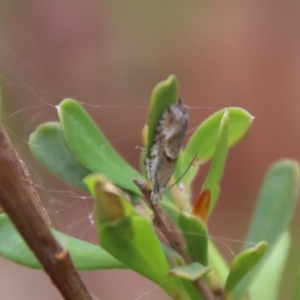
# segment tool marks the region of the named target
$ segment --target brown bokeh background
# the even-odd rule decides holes
[[[20,154],[28,164],[46,206],[58,229],[78,237],[95,242],[95,232],[89,222],[88,213],[92,211],[91,200],[81,201],[68,195],[77,191],[53,178],[32,159],[27,143],[29,134],[41,123],[57,118],[55,107],[64,97],[72,97],[82,102],[117,149],[133,165],[138,166],[140,131],[145,122],[149,96],[154,85],[172,73],[178,76],[180,83],[180,94],[191,108],[191,129],[195,127],[206,117],[218,109],[229,106],[241,106],[256,117],[247,139],[230,151],[222,186],[221,198],[210,222],[210,234],[217,236],[241,241],[219,243],[220,249],[229,261],[233,258],[231,251],[236,254],[242,245],[261,182],[266,171],[277,160],[283,158],[300,159],[300,3],[296,1],[237,1],[179,1],[163,0],[141,1],[25,1],[13,0],[1,3],[0,16],[0,63],[4,113],[3,122]],[[84,272],[83,277],[91,291],[98,299],[107,300],[153,299],[168,299],[160,290],[139,276],[127,271]],[[44,273],[27,269],[0,259],[0,299],[14,300],[19,299],[61,299]],[[300,263],[299,254],[299,211],[291,224],[294,241],[280,299],[290,299],[295,287],[295,274]],[[205,166],[195,186],[196,192],[207,169]]]

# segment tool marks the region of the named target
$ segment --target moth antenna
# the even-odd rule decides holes
[[[196,152],[194,156],[189,165],[185,171],[176,182],[171,185],[168,189],[169,190],[179,182],[184,176],[188,171],[192,165],[195,160],[197,156],[198,152]]]

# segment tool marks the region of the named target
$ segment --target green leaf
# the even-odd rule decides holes
[[[84,179],[95,200],[96,208],[96,215],[99,238],[100,243],[104,249],[133,270],[158,283],[164,280],[169,268],[158,238],[151,223],[136,213],[130,202],[125,199],[124,194],[103,176],[97,175],[91,175]]]
[[[187,299],[196,300],[204,300],[204,299],[199,293],[195,287],[195,284],[192,282],[191,281],[178,278],[178,282],[177,285],[180,286],[180,284],[185,291],[186,291],[186,295],[181,299],[184,300],[189,300]],[[175,300],[177,300],[177,296],[175,293],[175,297],[171,298]]]
[[[188,251],[191,259],[196,262],[198,262],[206,267],[208,263],[208,251],[207,253],[208,244],[207,229],[205,225],[197,218],[192,215],[182,212],[180,212],[178,220],[178,224],[180,228],[186,242]]]
[[[224,170],[228,149],[228,143],[229,121],[229,114],[226,108],[220,123],[218,137],[216,143],[215,151],[212,160],[208,174],[203,184],[201,192],[209,188],[211,197],[210,206],[210,212],[212,211],[215,205],[219,195],[220,190],[219,183],[222,177]]]
[[[223,257],[219,252],[217,248],[212,241],[209,240],[208,247],[209,258],[209,262],[217,276],[224,286],[229,272],[229,268],[226,262]]]
[[[134,193],[140,195],[140,191],[136,185],[132,181],[132,179],[144,179],[141,175],[123,160],[110,144],[94,122],[78,102],[72,99],[66,99],[58,105],[58,112],[64,135],[69,147],[78,161],[94,173],[100,173],[104,174],[108,177],[118,186]]]
[[[164,280],[169,268],[161,247],[160,243],[150,222],[139,216],[134,216],[130,217],[124,217],[113,222],[107,223],[98,227],[99,233],[99,240],[102,247],[117,259],[133,270],[155,282],[160,283]]]
[[[178,222],[178,215],[180,211],[179,210],[175,204],[169,201],[168,201],[166,197],[163,197],[163,199],[160,204],[163,210],[172,221],[175,224],[179,223]]]
[[[274,248],[273,252],[270,254],[263,267],[258,273],[255,277],[254,281],[251,285],[250,290],[251,299],[260,300],[273,300],[278,298],[278,292],[284,268],[288,255],[291,244],[291,238],[289,233],[285,232],[279,239]],[[269,286],[271,288],[265,288]]]
[[[267,174],[264,180],[262,188],[259,195],[258,200],[246,240],[249,241],[254,241],[262,239],[267,240],[269,247],[274,246],[278,239],[286,229],[292,217],[297,201],[299,193],[299,169],[297,161],[287,160],[282,160],[274,165]]]
[[[86,186],[83,183],[83,178],[90,174],[90,171],[81,164],[78,161],[70,150],[63,135],[60,124],[56,122],[50,122],[41,125],[29,136],[29,146],[34,157],[47,169],[58,177],[83,190],[87,190]]]
[[[228,277],[226,281],[225,288],[226,294],[231,294],[233,290],[246,274],[257,265],[262,258],[265,253],[267,246],[267,242],[260,242],[254,247],[244,251],[235,257],[232,263]]]
[[[95,199],[96,207],[96,212],[97,222],[101,225],[107,222],[113,221],[127,216],[133,216],[138,215],[129,201],[125,197],[124,193],[119,189],[107,178],[101,174],[92,174],[84,179],[84,181],[93,197]]]
[[[229,113],[229,124],[228,143],[228,147],[233,146],[244,138],[248,132],[253,119],[253,117],[245,110],[240,108],[232,107],[230,108],[224,109],[217,112],[201,123],[190,139],[185,149],[185,155],[187,161],[191,161],[197,152],[197,159],[202,163],[208,161],[213,155],[215,151],[216,143],[218,138],[219,126],[221,120],[226,109]]]
[[[258,200],[246,240],[250,242],[254,242],[260,240],[265,240],[268,244],[268,249],[262,263],[255,268],[243,279],[235,290],[233,299],[239,299],[244,294],[251,283],[256,276],[259,269],[272,252],[278,240],[286,229],[293,215],[298,197],[299,191],[299,169],[297,161],[287,160],[282,160],[274,165],[267,174],[264,180],[262,188],[259,195]]]
[[[150,102],[148,122],[147,121],[148,127],[148,140],[146,150],[148,158],[150,154],[150,149],[152,148],[154,137],[156,133],[156,129],[161,118],[164,112],[167,108],[169,106],[176,103],[178,99],[178,91],[179,87],[177,77],[171,74],[166,80],[161,82],[155,86],[152,93]]]
[[[82,271],[86,270],[109,269],[122,269],[127,268],[100,247],[74,238],[65,234],[64,234],[52,229],[52,233],[62,246],[67,249],[77,270]],[[16,263],[30,268],[41,269],[42,267],[23,239],[19,234],[10,220],[7,215],[2,214],[0,217],[0,235],[1,239],[0,246],[0,256]]]
[[[190,294],[195,295],[194,287],[184,285],[176,278],[172,278],[167,276],[169,268],[158,239],[150,222],[137,215],[136,216],[126,217],[116,220],[112,222],[108,222],[98,227],[100,245],[118,260],[122,262],[129,268],[151,280],[157,284],[168,294],[175,299],[180,299],[184,300],[189,299],[197,299],[199,298],[191,297]]]
[[[210,267],[205,267],[199,263],[194,262],[188,265],[173,267],[169,272],[170,275],[174,275],[183,279],[194,281],[199,279],[207,274],[211,269]]]
[[[118,260],[134,271],[146,277],[156,283],[172,297],[179,300],[196,299],[193,295],[197,294],[194,287],[183,283],[180,279],[167,276],[169,267],[160,242],[151,223],[136,212],[130,203],[126,200],[122,191],[118,189],[104,176],[94,174],[87,177],[85,181],[91,193],[95,199],[97,224],[100,245]]]

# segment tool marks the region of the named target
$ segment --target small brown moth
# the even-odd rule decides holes
[[[150,151],[150,157],[146,159],[146,168],[148,177],[151,182],[151,200],[154,204],[160,201],[168,183],[173,173],[180,151],[185,134],[188,126],[189,116],[189,109],[180,98],[177,103],[168,107],[163,114],[156,131],[154,139],[154,143]]]

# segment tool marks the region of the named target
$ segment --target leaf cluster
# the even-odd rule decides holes
[[[35,158],[48,170],[63,180],[92,195],[95,201],[97,226],[100,246],[96,246],[54,230],[53,234],[69,252],[76,267],[80,271],[84,270],[129,268],[158,284],[171,298],[188,300],[203,299],[193,283],[202,278],[214,295],[221,293],[224,299],[259,299],[267,300],[276,299],[283,270],[290,246],[290,235],[287,228],[295,208],[299,190],[298,165],[295,161],[283,160],[272,166],[266,175],[259,194],[255,210],[245,240],[253,244],[247,243],[228,266],[209,235],[208,221],[219,199],[220,187],[229,148],[235,145],[245,138],[254,118],[243,108],[231,107],[217,111],[200,124],[181,150],[170,184],[171,188],[166,191],[160,204],[164,212],[172,221],[176,230],[180,232],[184,240],[184,248],[191,262],[187,265],[178,253],[160,241],[149,216],[151,212],[143,200],[142,194],[133,181],[137,179],[147,181],[143,163],[139,172],[129,165],[115,150],[95,123],[81,105],[73,99],[65,99],[57,107],[59,121],[41,124],[29,137],[30,148]],[[154,89],[151,95],[147,128],[142,134],[147,154],[153,145],[156,129],[164,111],[178,100],[178,80],[172,74],[168,79],[158,84]],[[2,214],[0,218],[0,235],[6,242],[0,244],[0,255],[19,264],[32,268],[42,268],[39,263],[15,229],[6,215]],[[210,167],[205,179],[194,199],[192,192],[192,184],[202,165],[210,161]],[[141,205],[147,213],[143,216],[137,212],[135,205]],[[141,161],[146,156],[142,152]]]

